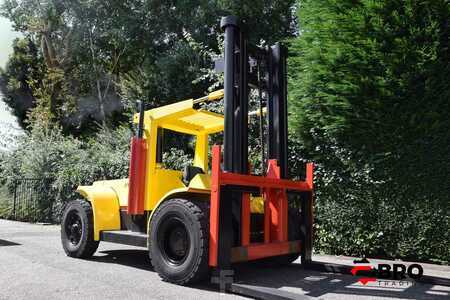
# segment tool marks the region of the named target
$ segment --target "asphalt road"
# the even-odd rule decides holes
[[[94,258],[87,260],[74,259],[66,256],[60,244],[58,226],[48,225],[40,225],[0,220],[0,299],[125,299],[245,299],[239,296],[219,293],[216,286],[207,283],[191,287],[183,287],[170,284],[161,281],[150,265],[145,249],[102,242]],[[235,272],[235,281],[258,286],[270,290],[278,289],[291,296],[304,294],[323,299],[450,299],[450,287],[414,283],[408,286],[380,286],[375,284],[362,286],[353,276],[307,271],[300,268],[298,263],[285,268],[269,269],[251,264],[238,266]],[[450,275],[450,267],[425,267],[426,272],[433,272],[438,275]],[[333,261],[333,257],[316,257],[319,259]]]

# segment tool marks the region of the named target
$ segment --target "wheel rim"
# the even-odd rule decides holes
[[[189,253],[190,243],[190,239],[189,234],[186,227],[180,218],[173,216],[175,217],[170,217],[163,221],[160,226],[158,232],[158,241],[159,247],[164,258],[169,264],[174,265],[181,265],[186,259]]]
[[[70,243],[74,246],[78,245],[80,243],[82,235],[82,223],[81,218],[77,212],[75,211],[70,211],[67,216],[65,224],[65,229],[66,235]]]

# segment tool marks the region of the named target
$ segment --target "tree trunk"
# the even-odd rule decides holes
[[[97,75],[96,85],[97,83],[97,93],[99,102],[100,114],[100,118],[103,126],[105,126],[106,121],[106,117],[104,107],[104,98],[102,94],[101,88],[101,84],[100,80]]]

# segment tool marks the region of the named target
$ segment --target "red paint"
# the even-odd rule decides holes
[[[312,163],[307,163],[306,166],[306,182],[310,188],[312,190],[314,187],[313,180],[313,176],[314,164]]]
[[[241,244],[242,246],[246,246],[250,244],[250,227],[251,215],[250,194],[246,193],[243,193],[242,196],[241,222]],[[248,163],[248,172],[250,175],[252,167],[250,163]]]
[[[242,195],[242,200],[241,221],[241,242],[242,246],[246,246],[250,244],[250,221],[251,213],[250,200],[250,196],[247,192]]]
[[[358,281],[362,283],[364,285],[365,285],[369,282],[376,282],[376,278],[368,277],[362,277],[364,278],[360,278]]]
[[[266,196],[268,200],[269,204],[269,214],[271,215],[270,220],[270,233],[273,241],[283,242],[288,240],[287,232],[288,206],[287,197],[285,189],[281,188],[271,188],[266,190]],[[277,160],[268,160],[268,165],[267,178],[276,179],[280,180],[280,168],[277,164]]]
[[[133,137],[131,143],[130,169],[129,170],[129,181],[128,202],[127,213],[131,215],[140,215],[144,214],[145,185],[146,163],[146,144],[144,139]]]
[[[209,264],[212,268],[217,266],[218,252],[219,224],[220,190],[222,186],[231,185],[253,187],[258,187],[261,191],[265,200],[264,205],[264,243],[256,244],[250,244],[250,205],[248,193],[244,193],[242,199],[242,211],[241,220],[242,225],[241,232],[242,236],[241,243],[247,250],[249,260],[290,253],[291,249],[288,241],[288,206],[286,190],[292,190],[312,192],[313,186],[313,165],[308,163],[306,181],[295,181],[284,179],[280,179],[280,169],[276,160],[269,160],[268,165],[267,177],[260,176],[222,172],[220,168],[221,158],[221,150],[220,146],[214,145],[212,151],[211,195],[210,214]]]
[[[247,247],[248,260],[254,260],[266,257],[275,256],[286,254],[290,253],[291,246],[291,242],[274,242],[272,243],[254,244]],[[297,246],[300,250],[300,243],[301,242],[297,241]]]
[[[226,172],[228,173],[221,173],[221,185],[232,184],[230,185],[251,186],[257,186],[263,188],[270,188],[285,189],[303,191],[312,191],[312,190],[306,181],[295,181],[284,179],[278,179],[259,176],[253,175],[248,175]]]
[[[356,266],[351,269],[352,276],[353,274],[354,276],[358,273],[356,272],[363,271],[370,271],[374,268],[371,266]]]
[[[371,266],[353,266],[351,270],[352,275],[356,276],[359,271],[372,271],[374,268]],[[363,278],[359,278],[358,281],[365,285],[369,282],[375,282],[377,278],[373,277],[361,277]]]
[[[209,266],[217,266],[218,245],[219,221],[220,192],[220,177],[221,147],[218,145],[214,145],[212,148],[211,187],[210,214],[210,229],[209,252]]]

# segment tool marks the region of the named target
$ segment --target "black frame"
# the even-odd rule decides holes
[[[268,101],[268,159],[277,159],[280,167],[280,172],[281,178],[288,178],[287,157],[287,89],[286,66],[287,49],[279,43],[277,43],[268,49],[269,59],[269,97],[270,101]]]

